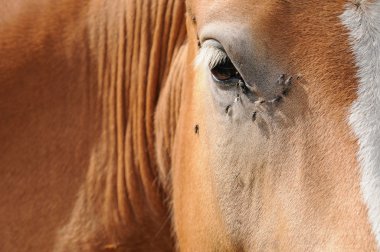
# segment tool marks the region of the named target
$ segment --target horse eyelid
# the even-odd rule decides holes
[[[221,50],[213,46],[207,45],[203,45],[200,49],[196,58],[194,62],[195,69],[204,66],[202,67],[207,67],[208,69],[212,69],[220,63],[224,61],[228,58],[227,54]]]

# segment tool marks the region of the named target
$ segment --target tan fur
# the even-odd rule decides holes
[[[184,1],[166,0],[92,0],[82,1],[20,0],[10,1],[0,0],[0,71],[0,236],[0,251],[219,251],[375,251],[375,244],[360,193],[358,164],[356,158],[357,144],[347,124],[348,108],[356,98],[357,79],[346,33],[338,18],[343,11],[345,1],[225,0],[188,0],[186,17]],[[276,63],[288,73],[299,76],[287,98],[276,110],[272,121],[259,116],[256,123],[238,125],[225,121],[218,112],[209,89],[208,72],[195,71],[192,66],[197,53],[197,38],[203,27],[212,22],[236,22],[249,28],[249,34]]]
[[[352,55],[349,49],[347,33],[340,23],[339,16],[343,11],[345,1],[326,2],[314,1],[276,1],[268,0],[259,2],[245,1],[189,1],[189,8],[197,21],[196,27],[187,28],[192,32],[200,32],[209,22],[235,22],[248,25],[251,34],[266,45],[262,48],[292,75],[300,75],[289,96],[278,109],[276,121],[270,122],[264,120],[261,128],[254,124],[240,127],[221,119],[212,101],[207,79],[199,72],[197,80],[183,90],[184,95],[174,149],[173,184],[174,215],[179,245],[182,251],[246,250],[251,251],[263,250],[292,251],[316,250],[321,251],[375,251],[375,243],[369,224],[359,185],[360,181],[358,164],[356,160],[357,144],[347,124],[348,108],[356,97],[355,91],[357,83]],[[198,136],[193,133],[192,127],[199,123],[200,131]],[[195,37],[189,35],[191,44],[196,45]],[[220,233],[227,229],[227,236]],[[234,172],[237,180],[230,177]]]
[[[2,0],[0,14],[0,90],[1,188],[0,228],[1,251],[52,251],[54,246],[56,251],[171,250],[173,242],[170,232],[170,215],[164,200],[166,196],[159,181],[155,159],[154,134],[154,114],[159,92],[167,78],[172,61],[185,39],[184,12],[184,1],[80,1],[66,0],[57,2],[48,0],[34,1],[23,0],[10,3]]]

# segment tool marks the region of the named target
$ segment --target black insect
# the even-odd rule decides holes
[[[238,94],[237,92],[236,97],[234,101],[236,104],[236,102],[240,102],[241,99],[240,94]]]
[[[239,79],[237,86],[238,84],[238,86],[241,90],[243,94],[247,94],[249,90],[246,85],[244,81],[240,80]]]
[[[294,77],[290,76],[286,79],[284,78],[286,77],[285,74],[283,74],[279,77],[278,81],[279,85],[283,86],[282,87],[282,90],[281,94],[284,96],[286,96],[288,93],[290,89],[290,87],[292,83],[293,78]]]
[[[197,123],[194,128],[194,130],[195,134],[199,134],[199,126]]]
[[[257,112],[253,112],[252,117],[252,121],[255,121],[257,116]]]
[[[285,81],[284,85],[284,89],[282,93],[282,94],[286,96],[288,93],[290,89],[290,87],[292,83],[293,77],[291,76]]]
[[[265,100],[261,98],[259,98],[256,102],[255,100],[255,104],[258,105],[265,103],[266,103],[266,100]]]
[[[230,110],[231,106],[232,105],[228,105],[225,109],[225,113],[228,114]]]
[[[197,44],[199,50],[202,46],[199,38],[199,37],[198,33],[197,36]],[[193,21],[196,22],[195,18],[194,17]]]
[[[290,75],[287,79],[285,74],[283,74],[278,78],[277,82],[279,86],[280,85],[282,89],[281,94],[276,96],[276,97],[271,100],[268,101],[268,103],[275,104],[281,102],[285,96],[287,96],[289,92],[293,77],[291,76]]]

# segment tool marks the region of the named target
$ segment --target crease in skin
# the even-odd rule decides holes
[[[168,203],[164,201],[168,196],[164,190],[164,185],[159,179],[160,167],[155,155],[162,152],[156,150],[157,131],[154,121],[159,94],[165,86],[170,86],[171,82],[175,83],[176,73],[174,60],[185,42],[185,3],[171,0],[161,1],[153,6],[149,0],[133,1],[118,0],[110,2],[102,0],[90,2],[88,16],[82,17],[88,26],[85,34],[88,38],[89,56],[93,62],[93,87],[97,92],[95,113],[98,124],[99,137],[92,148],[91,159],[86,178],[78,194],[79,195],[68,221],[60,230],[56,243],[56,251],[92,251],[102,248],[116,249],[121,246],[123,249],[169,251],[175,246],[170,233],[171,223],[167,220],[171,215]],[[170,135],[165,127],[165,132],[161,132],[163,136]],[[163,149],[166,145],[157,147]]]

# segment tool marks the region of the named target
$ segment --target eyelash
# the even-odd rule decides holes
[[[203,69],[207,69],[209,71],[213,81],[221,87],[225,87],[223,88],[234,86],[242,81],[244,82],[238,71],[233,64],[228,56],[225,51],[215,46],[206,43],[201,47],[196,59],[195,63],[196,67],[202,66]]]
[[[211,69],[215,67],[219,64],[224,62],[229,59],[228,58],[227,54],[221,50],[213,46],[206,45],[202,46],[195,60],[195,66],[198,68],[204,66],[202,67],[206,67],[209,69]]]

